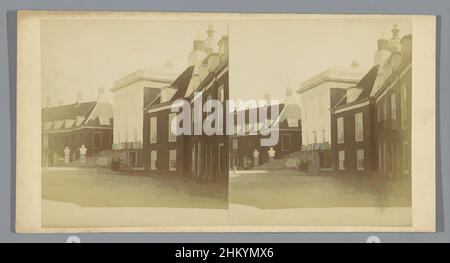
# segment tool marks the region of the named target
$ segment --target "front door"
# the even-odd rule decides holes
[[[134,151],[130,152],[129,153],[129,167],[133,168],[136,167],[136,152]]]

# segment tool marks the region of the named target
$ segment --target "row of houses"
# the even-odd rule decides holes
[[[113,96],[113,105],[105,99],[104,90],[100,89],[97,101],[83,102],[79,93],[76,103],[51,107],[47,105],[42,109],[42,162],[44,166],[78,161],[86,156],[94,156],[106,150],[112,150],[112,160],[116,165],[116,169],[145,171],[149,174],[175,174],[215,181],[220,180],[227,181],[229,169],[251,169],[267,162],[271,159],[279,159],[294,152],[300,153],[302,163],[307,163],[309,168],[316,171],[378,171],[390,177],[407,175],[410,171],[411,131],[411,35],[400,37],[398,28],[394,26],[391,40],[379,39],[373,67],[367,71],[363,69],[354,61],[350,68],[331,68],[302,83],[299,91],[301,109],[294,101],[292,91],[287,88],[285,101],[277,105],[280,113],[276,120],[268,119],[266,125],[276,127],[279,139],[276,145],[269,147],[260,145],[261,133],[251,134],[247,131],[257,123],[250,123],[249,113],[251,109],[244,110],[245,121],[244,134],[222,135],[175,135],[169,127],[176,114],[171,111],[172,104],[181,99],[187,101],[191,107],[191,117],[199,113],[202,121],[208,116],[205,112],[194,112],[194,100],[199,99],[196,94],[201,94],[201,105],[210,100],[218,100],[223,106],[229,97],[228,37],[224,35],[219,40],[215,39],[213,27],[208,27],[206,39],[199,38],[194,39],[186,68],[179,73],[168,64],[162,69],[144,69],[131,73],[116,81],[111,89]],[[267,103],[264,107],[270,112],[272,106],[266,94]],[[227,122],[223,114],[223,123]]]
[[[193,40],[192,50],[188,56],[188,65],[180,74],[169,65],[159,69],[147,68],[133,72],[115,81],[111,91],[113,95],[113,105],[105,101],[102,89],[98,101],[82,102],[80,97],[75,104],[43,108],[42,114],[43,118],[43,165],[54,165],[56,159],[65,163],[73,163],[81,158],[82,152],[89,157],[97,156],[102,151],[112,149],[112,160],[115,164],[115,169],[126,170],[145,171],[149,174],[173,174],[196,177],[206,180],[226,180],[229,169],[248,169],[266,162],[271,158],[279,158],[288,153],[299,150],[301,146],[301,134],[300,107],[293,102],[291,89],[286,90],[286,102],[279,105],[280,114],[277,120],[270,120],[270,125],[276,122],[280,138],[279,143],[272,147],[261,147],[259,141],[262,134],[250,135],[225,135],[176,135],[171,131],[170,124],[177,114],[170,111],[174,101],[182,99],[189,102],[194,116],[194,98],[200,91],[202,95],[201,102],[202,106],[209,100],[219,100],[224,107],[229,97],[228,36],[222,36],[219,40],[215,39],[213,26],[207,29],[205,39],[198,37]],[[66,124],[62,129],[48,126],[61,121],[75,124],[70,127]],[[206,113],[200,113],[202,121],[206,118]],[[246,117],[246,128],[251,125]],[[67,151],[72,152],[67,160]],[[223,123],[227,122],[223,113]],[[266,105],[269,112],[272,106]]]
[[[303,125],[302,136],[304,143],[302,147],[302,151],[315,170],[320,171],[328,170],[361,172],[375,171],[391,178],[400,177],[410,174],[411,158],[411,89],[412,35],[406,35],[400,38],[398,27],[394,25],[391,39],[378,39],[377,50],[374,57],[374,66],[368,71],[361,70],[355,61],[349,69],[335,68],[325,71],[303,83],[298,92],[302,101],[302,121]]]

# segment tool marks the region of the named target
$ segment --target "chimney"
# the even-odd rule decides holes
[[[351,64],[351,67],[355,69],[359,67],[359,63],[355,60],[353,60]]]
[[[76,103],[78,103],[78,104],[82,102],[82,91],[80,90],[79,89],[76,93]]]
[[[49,96],[47,96],[45,100],[45,107],[47,108],[51,107],[51,97]]]
[[[378,49],[376,50],[380,51],[385,50],[389,50],[389,41],[387,39],[381,38],[377,41],[378,45]]]

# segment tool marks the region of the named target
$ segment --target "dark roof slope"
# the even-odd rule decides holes
[[[52,107],[44,108],[41,110],[42,122],[58,120],[73,119],[77,116],[81,116],[88,117],[94,108],[97,102],[92,100],[91,102],[87,102],[70,104]]]
[[[193,65],[189,67],[183,72],[177,78],[171,85],[171,86],[176,88],[177,90],[173,97],[172,97],[171,101],[173,101],[184,97],[188,87],[194,70],[194,65]]]
[[[369,97],[372,91],[374,84],[376,78],[378,74],[379,65],[377,65],[372,67],[366,75],[358,82],[356,86],[361,87],[363,89],[361,93],[357,99],[358,100]]]

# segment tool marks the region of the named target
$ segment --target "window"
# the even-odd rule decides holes
[[[407,141],[404,141],[403,144],[403,172],[404,174],[408,174],[409,172],[409,165],[410,155],[409,146]]]
[[[406,128],[407,124],[407,88],[406,83],[402,85],[401,92],[401,117],[402,129]]]
[[[396,120],[396,113],[397,112],[396,105],[396,95],[394,92],[391,96],[391,118],[392,120]]]
[[[357,152],[357,170],[360,171],[364,170],[364,150],[362,149],[358,149]]]
[[[169,125],[168,134],[169,132],[168,137],[168,141],[171,142],[176,142],[176,134],[174,132],[176,131],[172,131],[171,124],[174,118],[176,118],[176,113],[170,113],[169,116],[168,127]]]
[[[290,146],[291,140],[291,136],[289,134],[286,134],[282,135],[282,150],[285,151],[289,151],[291,147]]]
[[[157,118],[155,117],[151,117],[150,120],[150,143],[156,143],[157,141]]]
[[[170,150],[169,153],[169,171],[176,171],[177,164],[176,151],[177,150]]]
[[[93,136],[93,147],[94,149],[98,149],[102,147],[102,134],[100,133],[94,133]]]
[[[339,170],[344,170],[345,168],[345,151],[339,151]]]
[[[232,143],[232,149],[234,150],[238,149],[238,139],[237,138],[233,138]]]
[[[313,133],[314,144],[318,143],[317,142],[317,131],[314,130]]]
[[[362,142],[363,140],[363,113],[361,112],[355,114],[355,141],[358,142]]]
[[[377,106],[377,122],[380,122],[381,120],[381,108],[378,104]]]
[[[343,117],[339,117],[337,120],[337,132],[338,132],[337,136],[337,140],[338,144],[340,144],[344,143],[344,122]]]
[[[156,165],[157,157],[157,151],[151,151],[150,158],[150,168],[151,170],[155,170],[157,169]]]
[[[385,98],[383,104],[383,120],[388,120],[388,100],[389,99]]]
[[[225,97],[224,90],[224,85],[221,85],[218,90],[218,99],[220,102],[224,102]]]

